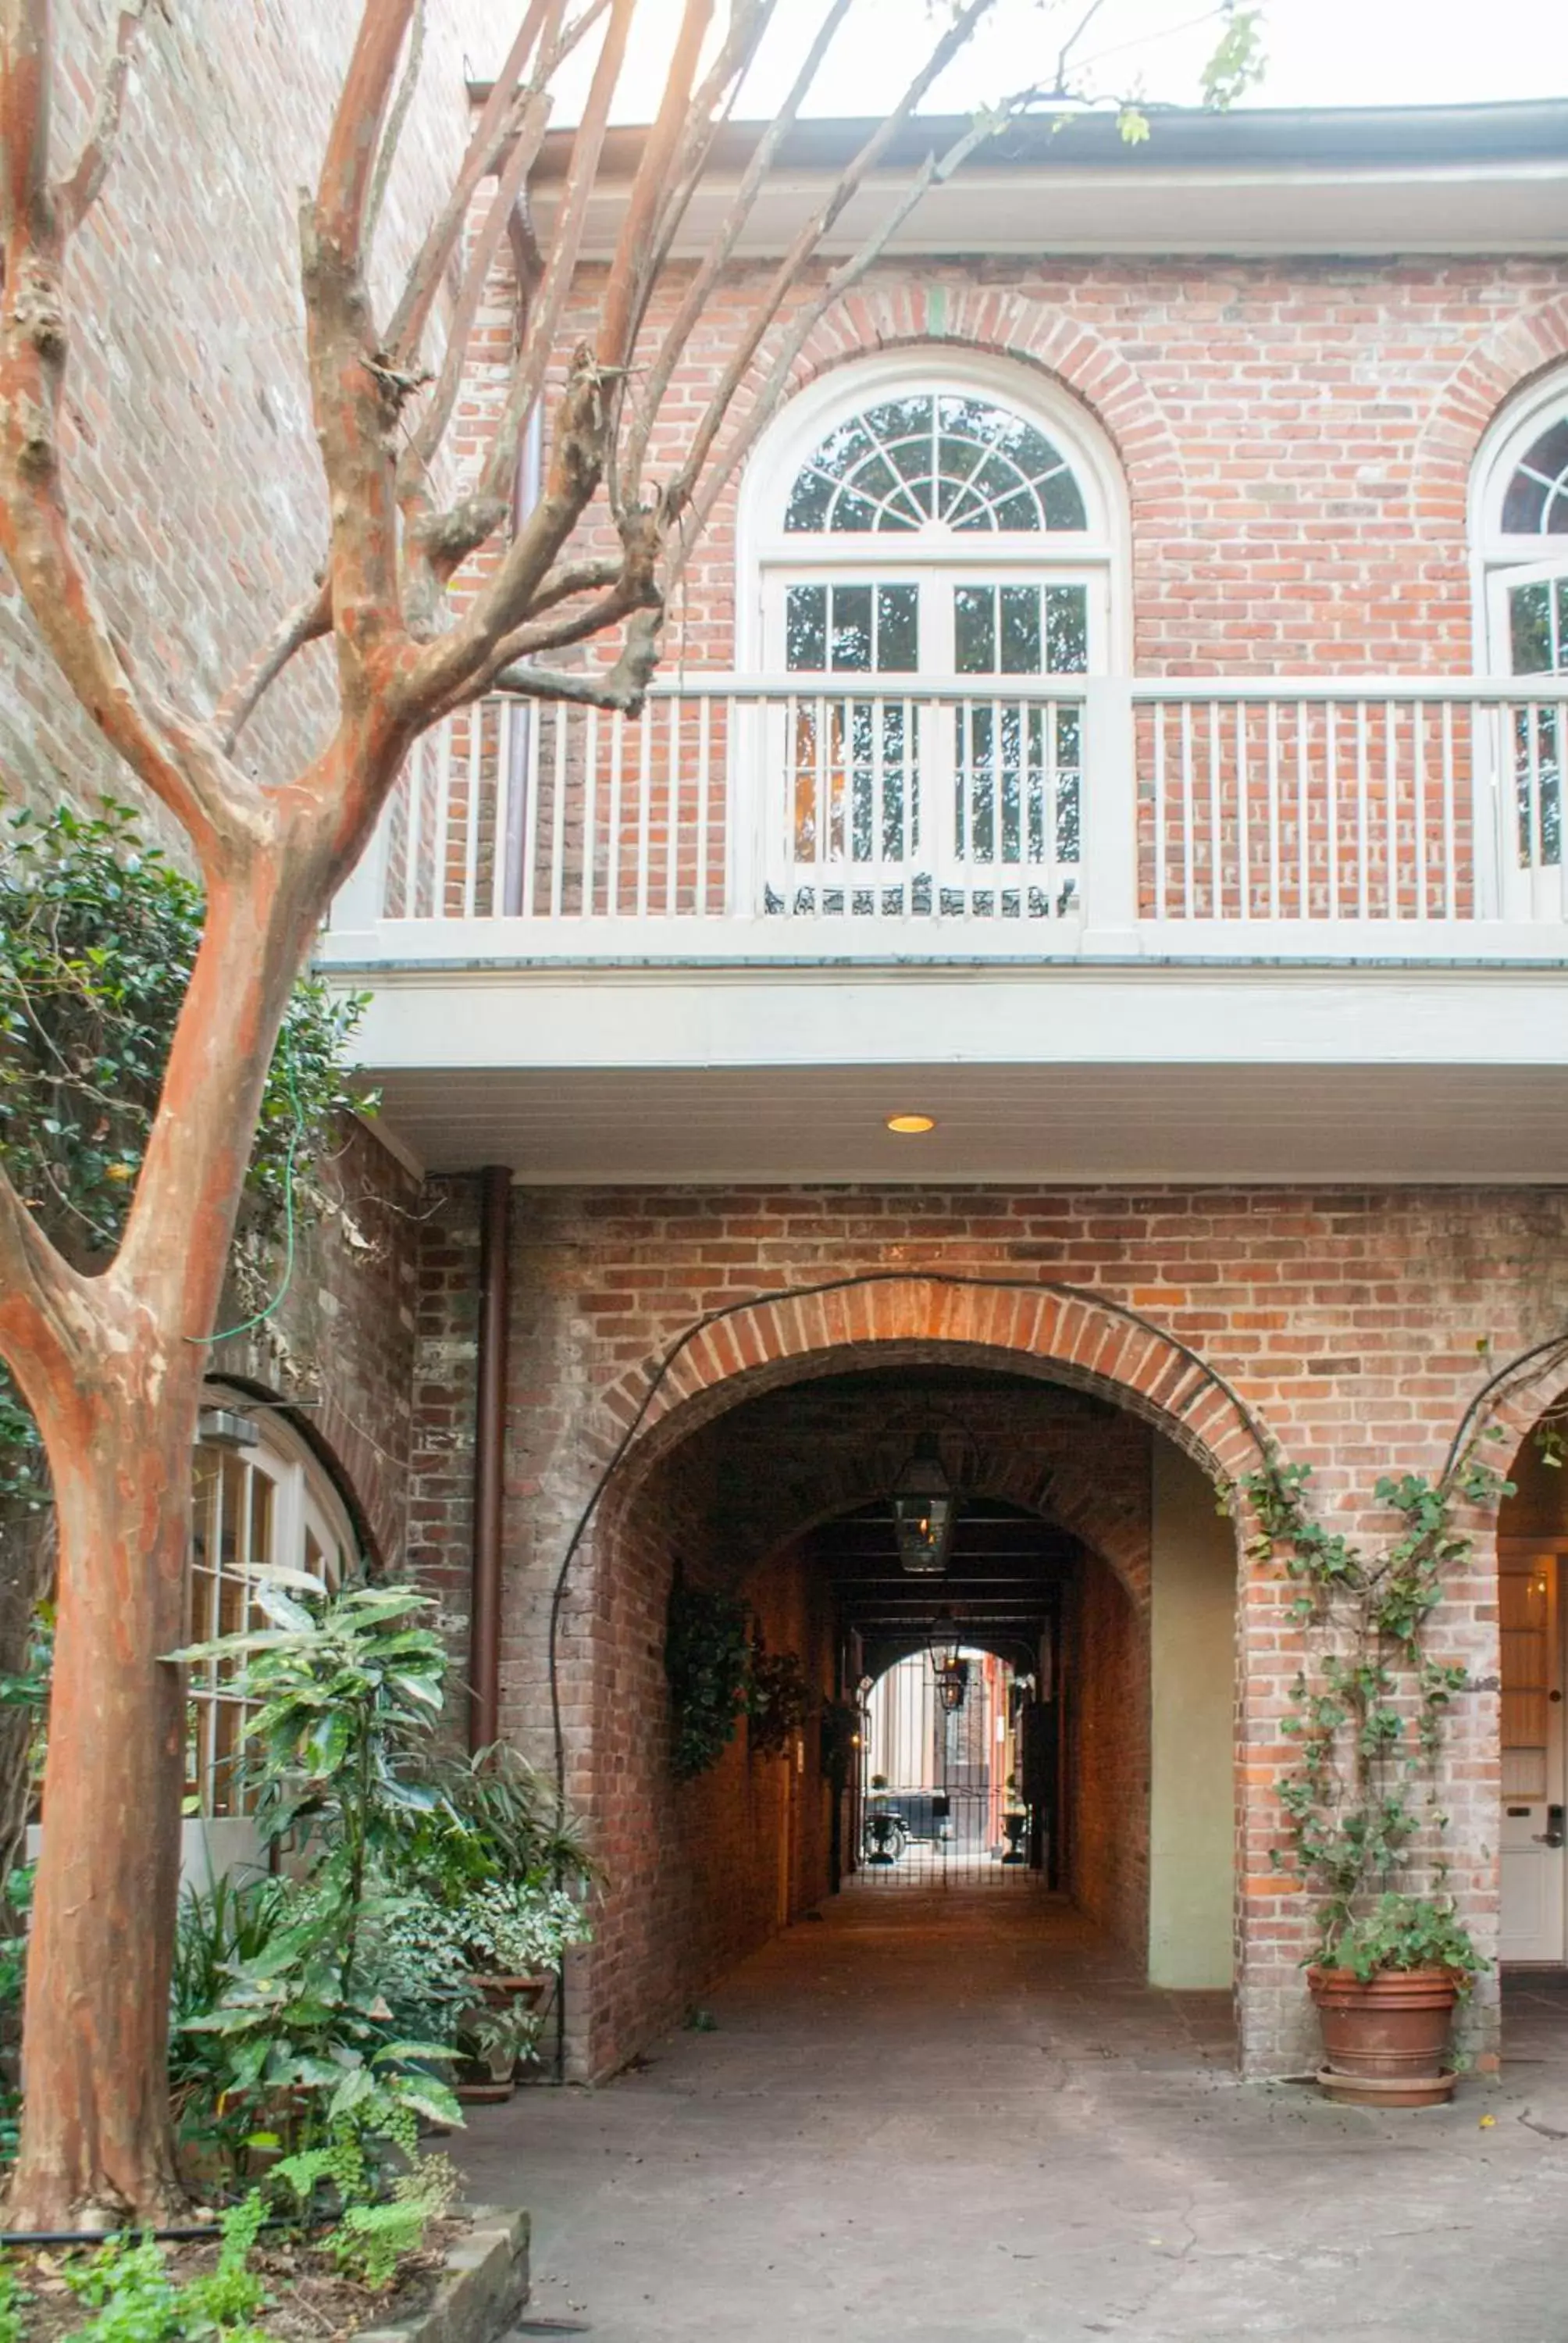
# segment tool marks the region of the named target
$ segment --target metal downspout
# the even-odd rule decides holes
[[[511,1172],[508,1167],[489,1165],[480,1174],[480,1240],[477,1373],[470,1641],[469,1746],[476,1751],[494,1744],[500,1736],[500,1648],[505,1459],[505,1414],[508,1319]]]

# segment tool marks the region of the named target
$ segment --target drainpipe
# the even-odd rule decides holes
[[[524,910],[527,799],[533,709],[528,701],[513,700],[505,734],[507,814],[503,867],[502,910],[505,916],[517,916]],[[525,199],[519,198],[508,221],[508,233],[518,284],[516,341],[519,353],[527,333],[532,298],[544,272],[544,264],[528,216]],[[536,402],[522,436],[513,485],[512,534],[518,535],[538,500],[543,483],[543,402]]]
[[[499,1677],[505,1463],[505,1411],[508,1315],[511,1172],[508,1166],[488,1165],[482,1171],[477,1376],[471,1605],[469,1749],[487,1747],[499,1739]]]

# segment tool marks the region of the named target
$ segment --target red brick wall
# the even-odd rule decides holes
[[[542,1598],[578,1514],[647,1387],[647,1367],[705,1310],[738,1312],[685,1346],[640,1425],[645,1455],[668,1453],[736,1401],[821,1373],[942,1363],[1040,1373],[1108,1395],[1164,1428],[1211,1468],[1244,1472],[1255,1449],[1222,1379],[1285,1454],[1313,1465],[1317,1502],[1339,1524],[1370,1537],[1388,1532],[1370,1492],[1384,1470],[1436,1470],[1466,1407],[1500,1362],[1568,1320],[1568,1191],[817,1191],[537,1192],[519,1197],[512,1389],[506,1706],[508,1728],[537,1747],[543,1708]],[[1251,2064],[1289,2068],[1304,2051],[1302,1900],[1270,1865],[1279,1820],[1269,1788],[1285,1753],[1278,1731],[1298,1657],[1281,1579],[1250,1565],[1241,1598],[1244,1893],[1239,1907],[1241,1993]],[[614,1586],[618,1514],[614,1503],[574,1568],[562,1649],[577,1794],[609,1813],[657,1752],[636,1744],[610,1687],[640,1684],[647,1710],[663,1597]],[[1461,1899],[1484,1935],[1495,1900],[1496,1695],[1480,1690],[1457,1704],[1443,1785]],[[1496,1675],[1495,1594],[1484,1529],[1473,1569],[1454,1579],[1435,1624],[1434,1647]],[[596,1775],[585,1738],[595,1701],[617,1709],[612,1773]],[[869,1277],[843,1293],[742,1307],[756,1293]],[[1136,1315],[1134,1320],[1050,1292],[1058,1280]],[[643,2005],[629,1967],[617,1983],[618,2018]],[[1521,1424],[1541,1398],[1526,1390],[1510,1413]],[[687,1491],[699,1515],[712,1493],[707,1482]],[[924,1271],[980,1286],[927,1282]]]
[[[942,344],[1011,356],[1063,387],[1101,422],[1125,478],[1131,519],[1137,668],[1145,674],[1466,669],[1475,656],[1465,539],[1465,470],[1487,420],[1510,390],[1568,352],[1568,276],[1560,263],[1499,259],[1030,261],[995,257],[886,265],[816,330],[797,368],[797,383],[878,348]],[[669,653],[700,668],[730,664],[735,587],[732,498],[696,555],[672,624]],[[760,278],[740,271],[710,299],[653,447],[652,475],[672,467],[699,407],[727,361]],[[563,334],[563,350],[581,335],[599,280],[585,274],[582,306]]]

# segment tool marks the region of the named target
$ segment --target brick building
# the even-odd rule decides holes
[[[409,1557],[463,1594],[475,1546],[476,1372],[505,1378],[491,1529],[501,1564],[499,1716],[593,1815],[610,1878],[598,1943],[572,1984],[575,2069],[607,2072],[739,1955],[866,1856],[870,1794],[834,1795],[810,1728],[779,1759],[735,1748],[711,1776],[678,1787],[668,1767],[664,1615],[675,1574],[743,1588],[772,1648],[797,1649],[819,1691],[854,1697],[927,1635],[940,1593],[890,1562],[890,1494],[923,1440],[952,1465],[964,1505],[946,1595],[970,1648],[1001,1654],[1049,1720],[1049,1862],[1061,1885],[1167,1984],[1236,1987],[1244,2063],[1278,2072],[1306,2047],[1302,1900],[1272,1867],[1281,1724],[1300,1657],[1281,1574],[1243,1560],[1211,1489],[1248,1472],[1261,1437],[1312,1468],[1328,1515],[1375,1537],[1380,1473],[1433,1470],[1467,1419],[1501,1414],[1523,1488],[1446,1593],[1438,1640],[1473,1673],[1442,1761],[1458,1896],[1487,1943],[1563,1957],[1548,1602],[1567,1522],[1528,1433],[1565,1373],[1557,690],[1568,506],[1568,286],[1542,188],[1561,186],[1562,110],[1525,106],[1425,114],[1177,120],[1141,150],[1022,128],[929,202],[872,276],[819,330],[689,573],[655,701],[641,722],[491,707],[432,746],[337,916],[326,956],[375,991],[368,1043],[394,1128],[446,1201],[421,1272]],[[757,281],[854,126],[802,131],[746,253],[705,316],[682,387],[693,409],[731,351]],[[737,128],[698,203],[695,241],[755,135]],[[481,347],[469,420],[480,441],[494,377]],[[547,148],[531,202],[548,218],[561,158]],[[612,153],[603,223],[637,148],[628,133]],[[498,283],[488,333],[506,329],[516,289]],[[508,1339],[477,1340],[479,1291]]]
[[[1461,1430],[1499,1421],[1521,1485],[1447,1588],[1433,1640],[1471,1669],[1442,1758],[1459,1898],[1482,1939],[1513,1958],[1565,1959],[1557,1579],[1568,1510],[1531,1433],[1568,1383],[1561,763],[1568,599],[1568,111],[1537,106],[1161,120],[1146,147],[1023,125],[923,204],[873,275],[820,328],[692,567],[642,721],[489,704],[427,743],[323,943],[323,964],[373,994],[363,1044],[386,1104],[340,1167],[355,1230],[329,1224],[297,1279],[276,1342],[222,1357],[221,1390],[270,1427],[260,1460],[207,1459],[213,1506],[264,1469],[277,1535],[414,1571],[440,1590],[468,1651],[479,1721],[554,1765],[594,1825],[608,1875],[597,1940],[569,1981],[573,2071],[607,2072],[868,1854],[869,1786],[833,1787],[818,1723],[681,1786],[669,1776],[663,1627],[674,1575],[743,1590],[773,1651],[799,1653],[814,1695],[855,1700],[936,1634],[1007,1669],[988,1814],[1020,1770],[1031,1856],[1161,1984],[1235,1988],[1246,2066],[1292,2069],[1305,2046],[1302,1900],[1273,1870],[1282,1718],[1299,1656],[1282,1580],[1245,1555],[1213,1498],[1271,1443],[1312,1468],[1324,1513],[1374,1537],[1381,1473],[1436,1470]],[[320,495],[289,337],[290,190],[317,139],[343,38],[314,15],[286,120],[252,106],[300,12],[276,0],[230,45],[162,23],[123,167],[81,247],[112,366],[158,394],[98,413],[83,367],[73,459],[101,517],[110,590],[150,601],[192,669],[216,689],[314,558]],[[798,132],[677,386],[694,404],[725,365],[751,290],[856,132],[828,122]],[[466,127],[461,11],[443,10],[388,196],[388,266]],[[217,215],[164,306],[116,259],[156,197],[159,156],[198,135]],[[14,785],[66,772],[101,789],[5,595],[5,755]],[[934,1447],[961,1503],[947,1580],[900,1569],[889,1508],[914,1458]],[[503,277],[477,331],[467,421],[480,446],[521,289]],[[615,135],[581,290],[585,312],[637,137]],[[172,467],[202,577],[146,538]],[[276,576],[226,569],[218,550],[263,502]],[[756,134],[733,127],[688,221],[695,241]],[[255,754],[284,757],[314,718],[309,667]],[[563,160],[547,145],[529,204],[548,218]],[[108,13],[82,1],[84,57]]]

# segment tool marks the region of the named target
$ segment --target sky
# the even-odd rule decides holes
[[[1568,0],[1265,0],[1266,73],[1245,103],[1271,106],[1432,104],[1568,96]],[[1155,102],[1196,104],[1199,73],[1217,37],[1216,15],[1206,0],[1104,0],[1076,53],[1081,67],[1101,94],[1124,95],[1137,84]],[[814,114],[870,114],[892,103],[932,28],[927,0],[859,0],[806,110]],[[929,104],[937,111],[963,112],[1050,72],[1066,30],[1083,15],[1090,0],[998,0],[994,21],[939,85]],[[770,113],[790,77],[790,64],[820,15],[819,0],[784,0],[779,21],[736,113],[752,119]],[[678,0],[640,0],[638,39],[617,111],[622,120],[646,119],[648,94],[658,86],[658,49],[678,13]],[[572,91],[563,85],[557,122],[573,118]]]

